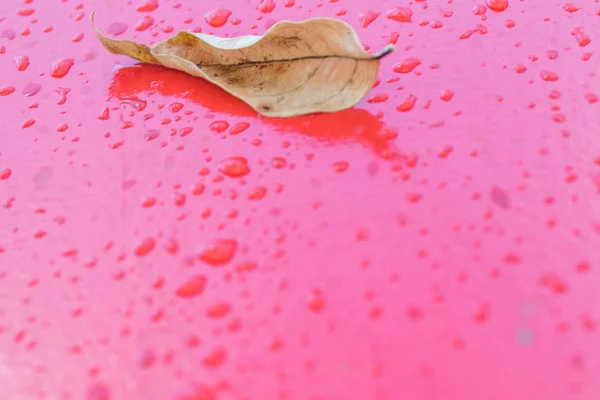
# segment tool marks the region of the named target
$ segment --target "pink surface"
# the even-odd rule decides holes
[[[211,7],[207,1],[1,1],[0,8],[0,384],[3,399],[178,400],[384,400],[597,400],[600,396],[600,64],[600,5],[597,0],[580,0],[573,4],[552,0],[475,0],[395,2],[268,0],[227,0]],[[383,60],[379,84],[357,108],[334,114],[285,119],[263,119],[244,104],[203,81],[106,53],[95,37],[88,18],[92,10],[102,31],[150,44],[184,28],[222,35],[262,34],[273,22],[335,15],[351,23],[372,52],[397,39],[397,51]]]

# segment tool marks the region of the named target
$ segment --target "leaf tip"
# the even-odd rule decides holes
[[[379,52],[373,55],[374,58],[379,59],[380,59],[389,54],[395,50],[395,46],[390,44],[391,45],[388,45],[383,49]]]

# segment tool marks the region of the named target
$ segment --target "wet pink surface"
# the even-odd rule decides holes
[[[476,400],[597,400],[600,396],[600,207],[600,5],[597,0],[567,2],[552,0],[476,0],[389,2],[295,0],[226,0],[211,8],[206,1],[3,1],[0,5],[0,384],[5,399],[367,400],[371,399]],[[398,50],[383,60],[379,84],[356,108],[335,114],[283,119],[263,119],[244,104],[203,81],[106,53],[95,37],[88,18],[92,10],[102,31],[150,44],[183,29],[226,35],[261,34],[276,21],[328,16],[349,21],[372,52],[395,42]]]

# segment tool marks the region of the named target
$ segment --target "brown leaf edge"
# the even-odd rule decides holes
[[[164,65],[155,58],[151,47],[128,40],[116,40],[105,37],[98,29],[95,24],[94,19],[96,11],[94,9],[90,16],[92,24],[98,38],[104,47],[110,52],[117,55],[124,55],[144,63],[159,65]],[[395,50],[395,46],[390,44],[383,48],[380,52],[370,55],[365,52],[366,56],[364,58],[358,57],[333,55],[332,58],[343,58],[368,61],[377,61]],[[220,87],[235,97],[236,97],[248,104],[258,112],[266,116],[264,112],[250,104],[243,96],[239,96],[226,86],[214,81],[209,77],[202,74],[202,78]],[[288,23],[292,21],[280,21],[264,33],[253,45],[257,44],[272,28],[281,23]],[[354,35],[357,43],[361,43],[353,28],[345,22],[338,20],[334,21],[345,23]],[[351,108],[361,101],[366,93],[355,101],[347,108]],[[204,64],[206,65],[197,65],[198,68],[212,66],[216,65]],[[275,117],[282,116],[294,116],[299,114],[293,114],[286,115],[271,115]],[[183,58],[176,56],[179,60],[188,61]],[[183,71],[195,76],[199,76],[186,71]],[[319,19],[330,20],[330,18],[321,18]],[[320,56],[319,58],[327,58],[327,56]],[[161,54],[155,54],[160,58]],[[334,112],[339,110],[325,112]],[[271,60],[274,62],[279,60]]]

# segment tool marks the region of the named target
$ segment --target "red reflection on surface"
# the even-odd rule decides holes
[[[357,142],[370,149],[380,156],[390,160],[400,155],[393,143],[397,135],[394,129],[388,127],[377,117],[365,110],[354,108],[334,113],[326,113],[287,118],[267,118],[261,116],[243,101],[231,95],[224,90],[202,79],[193,77],[183,73],[151,65],[138,65],[120,69],[115,73],[109,89],[110,97],[128,101],[140,93],[157,92],[164,96],[173,96],[183,98],[199,105],[212,112],[252,118],[257,122],[269,125],[271,129],[300,134],[331,144],[350,142]]]

